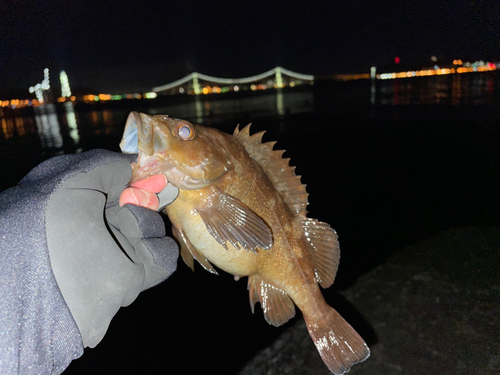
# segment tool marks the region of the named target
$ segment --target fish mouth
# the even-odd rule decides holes
[[[132,164],[132,177],[128,185],[154,175],[163,174],[167,180],[166,172],[172,168],[169,161],[158,152],[155,153],[155,143],[160,143],[156,146],[166,148],[164,143],[159,136],[155,136],[155,128],[153,118],[149,115],[133,111],[128,116],[120,146],[123,153],[131,154],[138,153],[137,161]],[[179,189],[168,182],[167,188],[171,189]]]

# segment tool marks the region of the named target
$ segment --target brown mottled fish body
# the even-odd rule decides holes
[[[179,196],[166,208],[175,236],[179,239],[183,260],[193,269],[195,259],[208,271],[217,273],[212,264],[236,277],[249,276],[248,285],[252,310],[256,302],[260,302],[267,322],[278,327],[295,315],[294,303],[301,309],[311,336],[325,363],[334,374],[341,374],[349,370],[350,366],[367,358],[370,352],[363,340],[345,320],[324,301],[318,283],[327,288],[333,283],[338,265],[340,253],[336,234],[329,225],[306,217],[307,194],[294,170],[282,156],[283,151],[273,151],[274,142],[261,143],[263,132],[249,136],[249,125],[241,131],[237,128],[233,135],[164,116],[150,117],[141,113],[139,122],[149,121],[155,146],[144,152],[141,148],[141,136],[139,136],[140,160],[134,174],[138,180],[146,174],[165,173],[170,183],[179,188]]]

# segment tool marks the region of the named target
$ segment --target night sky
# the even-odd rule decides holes
[[[445,63],[457,58],[473,61],[479,59],[500,60],[500,0],[457,0],[453,1],[411,0],[396,2],[391,0],[329,1],[148,1],[89,0],[85,1],[27,1],[13,0],[0,3],[0,99],[8,99],[15,95],[21,98],[30,98],[28,87],[42,81],[44,67],[51,69],[51,80],[56,81],[60,70],[66,70],[73,88],[87,88],[93,92],[119,93],[144,91],[179,78],[193,71],[221,77],[242,77],[257,74],[279,65],[301,73],[319,75],[350,72],[367,72],[371,66],[387,66],[398,55],[402,63],[425,64],[433,54]]]

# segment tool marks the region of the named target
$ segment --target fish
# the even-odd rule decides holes
[[[120,145],[122,152],[139,154],[133,170],[131,183],[156,174],[165,174],[169,184],[178,190],[178,197],[164,209],[172,225],[172,231],[179,243],[183,260],[193,270],[196,261],[207,271],[217,275],[219,269],[234,275],[235,281],[247,276],[250,306],[253,313],[256,302],[260,303],[265,320],[273,326],[280,326],[295,316],[295,305],[301,310],[309,333],[324,363],[333,374],[344,374],[352,365],[368,359],[370,351],[364,340],[342,316],[326,302],[320,288],[328,288],[333,284],[339,264],[340,256],[338,236],[329,224],[307,217],[308,194],[289,158],[283,158],[284,150],[274,150],[275,142],[262,142],[264,131],[250,135],[250,124],[240,130],[238,125],[232,135],[210,127],[206,127],[165,115],[149,115],[132,111],[127,120]]]

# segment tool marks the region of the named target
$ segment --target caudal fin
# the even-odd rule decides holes
[[[305,316],[307,326],[309,333],[319,352],[324,362],[331,372],[335,374],[343,374],[351,369],[352,365],[365,360],[370,356],[370,350],[358,333],[333,308],[329,307],[326,313],[318,320]]]

